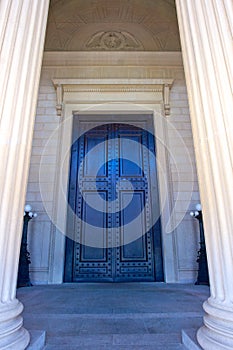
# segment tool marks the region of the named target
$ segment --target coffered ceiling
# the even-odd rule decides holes
[[[174,0],[51,0],[45,46],[45,51],[180,51],[180,44],[175,5]]]

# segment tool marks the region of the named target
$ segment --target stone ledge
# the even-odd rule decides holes
[[[202,349],[198,343],[196,337],[197,329],[191,328],[193,329],[183,329],[182,332],[182,344],[189,350],[200,350]]]
[[[46,336],[46,332],[44,331],[36,330],[32,330],[34,331],[29,331],[30,335],[30,342],[28,348],[27,346],[27,350],[40,350],[44,349],[45,345]]]

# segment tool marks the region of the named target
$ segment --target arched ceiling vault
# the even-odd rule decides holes
[[[45,46],[45,51],[180,51],[180,44],[175,5],[174,0],[51,0]]]

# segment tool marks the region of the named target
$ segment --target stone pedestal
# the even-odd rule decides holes
[[[23,213],[33,131],[34,119],[44,42],[49,0],[1,0],[0,5],[0,44],[1,48],[0,67],[0,161],[1,166],[0,189],[0,262],[0,349],[24,349],[29,341],[29,333],[23,329],[21,313],[23,308],[22,304],[15,298],[18,262],[22,230]]]
[[[233,175],[232,171],[233,155],[233,120],[232,116],[233,106],[232,90],[233,86],[233,67],[232,62],[233,52],[232,39],[233,17],[233,4],[231,0],[204,0],[200,1],[176,0],[187,86],[188,90],[194,141],[203,213],[211,292],[211,296],[204,304],[205,315],[204,320],[204,325],[198,332],[198,340],[202,348],[212,350],[233,349],[233,285],[232,281],[233,271],[233,203],[232,199],[233,187]]]

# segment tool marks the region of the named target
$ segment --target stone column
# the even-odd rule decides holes
[[[46,25],[48,12],[49,0],[0,0],[0,46],[1,50],[0,63],[0,190],[0,293],[0,349],[25,349],[29,341],[29,334],[22,326],[22,319],[21,314],[23,306],[16,298],[16,286],[18,263],[22,229],[23,211],[26,189],[36,105]]]
[[[204,318],[204,326],[199,330],[197,335],[200,345],[205,349],[215,350],[226,349],[233,349],[233,197],[233,174],[232,170],[233,160],[233,98],[232,94],[233,82],[233,67],[232,63],[233,51],[232,39],[233,23],[233,0],[176,0],[178,20],[180,32],[185,72],[188,91],[198,173],[203,211],[211,291],[210,297],[203,305],[206,314]]]

